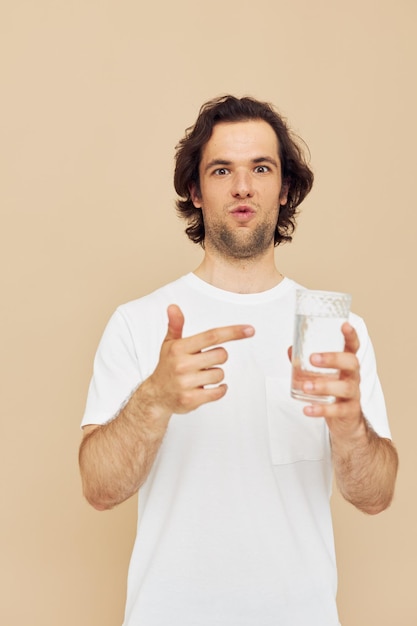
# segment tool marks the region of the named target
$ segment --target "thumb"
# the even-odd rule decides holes
[[[168,307],[167,311],[168,315],[168,328],[166,336],[164,341],[178,339],[182,338],[182,334],[184,322],[184,316],[180,308],[177,305],[173,304]]]

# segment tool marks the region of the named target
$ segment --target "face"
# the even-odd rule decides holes
[[[230,258],[246,259],[259,257],[274,247],[274,235],[280,207],[287,202],[287,191],[282,182],[277,136],[271,126],[263,120],[248,120],[250,121],[220,123],[215,126],[211,137],[203,149],[199,171],[200,179],[200,190],[193,188],[191,194],[194,206],[202,210],[205,229],[205,250]]]

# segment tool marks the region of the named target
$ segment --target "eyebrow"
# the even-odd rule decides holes
[[[263,156],[265,157],[259,157],[251,161],[255,164],[265,162],[269,163],[277,167],[278,167],[278,161],[274,159],[271,157]]]
[[[231,165],[232,162],[230,161],[219,159],[213,159],[207,164],[204,171],[206,172],[210,169],[215,166],[227,166]]]
[[[206,166],[204,171],[208,171],[210,169],[215,166],[219,166],[224,167],[232,165],[232,161],[227,160],[223,159],[212,159]],[[265,163],[269,163],[278,168],[278,161],[270,157],[264,156],[254,158],[251,162],[254,164]]]

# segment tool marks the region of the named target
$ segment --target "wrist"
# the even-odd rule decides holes
[[[150,376],[138,387],[134,394],[135,403],[143,416],[156,423],[159,422],[166,426],[171,416],[172,412],[165,401],[163,395],[161,392],[161,387],[154,381],[152,376]]]
[[[371,428],[368,423],[361,410],[359,414],[355,419],[350,418],[335,420],[329,426],[330,435],[333,451],[341,450],[352,450],[368,445],[370,438],[370,432]]]

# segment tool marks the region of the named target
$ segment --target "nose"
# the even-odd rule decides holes
[[[233,178],[232,195],[237,198],[245,198],[253,196],[253,189],[252,180],[250,172],[241,170],[243,171],[236,171]]]

